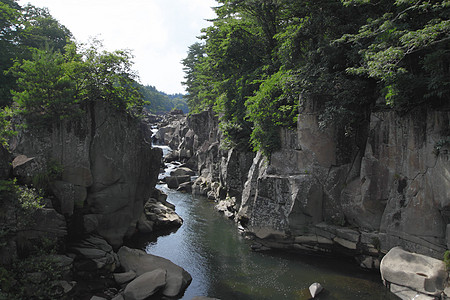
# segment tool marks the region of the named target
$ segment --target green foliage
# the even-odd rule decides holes
[[[347,68],[349,73],[365,76],[379,80],[387,105],[403,110],[428,102],[432,104],[444,104],[449,101],[450,87],[450,72],[449,68],[450,54],[450,5],[448,1],[386,1],[380,1],[378,5],[386,8],[376,13],[362,26],[357,34],[346,34],[339,40],[352,43],[353,47],[358,48],[361,55],[361,60],[359,65]],[[347,4],[367,4],[371,1],[343,1]],[[373,10],[371,6],[361,6],[362,9]]]
[[[62,119],[73,118],[83,113],[83,105],[91,101],[107,101],[119,109],[134,115],[139,115],[145,102],[135,85],[136,74],[131,69],[132,54],[128,51],[120,51],[108,52],[101,49],[101,44],[95,40],[92,45],[80,49],[72,42],[65,47],[65,53],[48,49],[35,49],[31,60],[16,61],[10,71],[17,79],[18,88],[13,93],[15,102],[18,107],[19,113],[25,116],[28,122],[34,125],[47,126]]]
[[[13,115],[13,110],[8,107],[4,107],[6,108],[0,109],[0,146],[2,146],[6,148],[8,147],[8,140],[16,134],[17,132],[12,128],[11,119]]]
[[[12,98],[10,91],[16,89],[16,81],[14,77],[11,73],[4,73],[13,65],[14,60],[31,59],[33,49],[39,48],[40,49],[49,48],[63,52],[64,47],[67,43],[67,39],[72,37],[70,32],[50,15],[46,9],[42,9],[29,5],[25,7],[21,7],[16,0],[4,0],[0,2],[0,108],[11,104]]]
[[[19,211],[27,213],[31,213],[35,210],[44,207],[43,199],[39,192],[36,188],[32,187],[22,186],[18,185],[16,178],[10,180],[0,180],[0,204],[11,204],[15,206],[17,211]]]
[[[385,108],[394,108],[401,111],[424,105],[438,107],[448,105],[450,92],[450,13],[448,1],[358,0],[341,1],[337,0],[303,1],[271,0],[258,1],[222,0],[216,10],[217,18],[213,20],[211,26],[203,30],[202,41],[191,46],[184,62],[189,103],[191,112],[213,107],[221,117],[221,127],[231,146],[245,143],[249,138],[254,149],[263,151],[267,156],[279,146],[278,128],[293,126],[299,99],[314,99],[316,112],[321,112],[319,120],[321,127],[333,126],[337,128],[342,140],[355,136],[380,97],[385,97]]]
[[[55,241],[47,240],[43,240],[41,244],[35,246],[34,250],[30,256],[17,260],[10,266],[6,268],[0,266],[0,299],[57,299],[61,297],[61,292],[58,287],[57,282],[62,279],[63,274],[63,270],[56,260],[52,255],[56,253],[56,245]]]
[[[450,271],[450,250],[446,250],[444,254],[443,259],[447,269],[447,271]]]
[[[248,119],[253,122],[254,126],[251,136],[251,140],[254,150],[261,150],[267,157],[274,151],[279,149],[280,145],[279,127],[295,127],[298,110],[298,100],[292,98],[292,93],[288,90],[291,86],[289,82],[293,79],[289,72],[280,71],[263,80],[254,96],[248,98],[246,105],[248,109]]]
[[[183,95],[179,94],[169,95],[159,91],[153,86],[145,86],[139,85],[139,90],[145,102],[146,102],[145,107],[147,110],[153,113],[157,113],[168,112],[174,109],[179,109],[186,113],[188,112],[188,106],[185,99]]]

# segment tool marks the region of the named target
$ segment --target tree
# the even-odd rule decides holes
[[[17,61],[10,72],[17,78],[18,89],[13,92],[15,101],[21,113],[26,116],[28,121],[34,124],[43,125],[66,118],[75,116],[83,109],[83,104],[95,101],[105,101],[110,103],[121,110],[127,111],[133,115],[139,115],[145,102],[136,87],[136,74],[131,68],[131,53],[127,51],[119,51],[109,52],[100,50],[101,45],[96,41],[90,46],[85,48],[80,51],[74,43],[68,44],[63,55],[60,51],[52,51],[52,49],[35,49],[31,60]]]
[[[43,49],[48,48],[62,52],[67,42],[72,36],[69,30],[63,26],[50,15],[47,10],[34,7],[30,5],[23,8],[14,0],[2,0],[0,3],[0,108],[12,103],[12,96],[9,91],[17,88],[15,79],[11,73],[5,73],[13,64],[15,60],[30,59],[33,54],[33,49]]]
[[[380,81],[384,96],[388,105],[404,110],[427,102],[433,105],[442,105],[448,103],[450,96],[450,1],[408,1],[404,0],[388,1],[382,1],[377,4],[373,4],[369,1],[352,0],[354,1],[343,1],[345,5],[358,5],[369,10],[373,10],[373,5],[385,7],[359,29],[358,33],[344,35],[339,41],[352,43],[354,47],[359,48],[361,55],[360,64],[347,69],[351,73],[370,77]]]

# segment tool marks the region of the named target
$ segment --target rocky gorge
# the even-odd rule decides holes
[[[390,110],[376,110],[353,134],[347,134],[337,127],[320,128],[319,119],[321,104],[318,100],[302,99],[296,130],[281,129],[281,149],[267,158],[260,153],[244,152],[224,147],[215,113],[211,111],[175,118],[155,135],[156,139],[175,149],[166,160],[179,160],[200,175],[191,186],[192,192],[216,200],[218,209],[237,221],[244,230],[255,237],[254,249],[280,249],[302,253],[336,254],[354,257],[363,268],[378,270],[390,264],[381,262],[383,258],[389,259],[388,253],[397,247],[418,255],[417,261],[423,261],[420,255],[437,260],[440,275],[436,276],[426,271],[411,271],[419,287],[400,284],[403,289],[433,297],[444,293],[447,275],[445,264],[441,260],[449,247],[448,220],[450,193],[450,167],[449,158],[450,112],[421,109],[402,115]],[[431,283],[440,288],[423,288]],[[397,274],[410,272],[401,267]],[[390,284],[391,290],[395,291],[394,284]],[[397,256],[406,259],[406,254]]]
[[[17,134],[10,143],[10,151],[3,149],[0,161],[2,186],[0,218],[1,237],[0,250],[1,292],[20,294],[22,298],[43,297],[75,299],[144,299],[156,293],[171,297],[181,294],[191,281],[189,273],[167,260],[123,245],[134,234],[153,232],[159,228],[180,227],[183,221],[174,212],[174,206],[165,201],[168,196],[154,188],[161,168],[162,150],[151,146],[151,132],[146,122],[135,118],[107,103],[93,102],[79,118],[54,123],[42,128],[18,127]],[[19,198],[22,208],[14,200],[14,189],[7,193],[6,187],[16,186],[21,192]],[[28,210],[24,209],[23,197],[28,196],[35,207]]]

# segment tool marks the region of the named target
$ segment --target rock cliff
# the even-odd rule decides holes
[[[135,232],[137,222],[143,213],[144,203],[150,196],[156,183],[161,159],[161,150],[152,148],[149,139],[151,135],[146,126],[109,105],[101,102],[96,102],[87,108],[87,112],[75,120],[63,121],[49,129],[38,130],[31,128],[20,132],[10,145],[14,155],[13,170],[14,175],[25,183],[49,182],[49,186],[55,196],[53,200],[53,205],[57,211],[65,216],[68,222],[69,235],[74,238],[89,234],[98,234],[114,247],[121,246],[124,238]]]
[[[378,268],[380,257],[395,246],[441,259],[450,241],[448,230],[450,201],[450,163],[449,159],[450,111],[420,110],[401,115],[389,110],[372,112],[369,119],[350,134],[337,127],[330,127],[324,130],[319,128],[320,101],[301,99],[297,130],[283,129],[281,133],[282,147],[268,159],[261,155],[223,149],[217,119],[211,111],[189,116],[186,121],[181,121],[188,127],[172,130],[178,134],[177,152],[191,152],[190,162],[194,161],[199,177],[194,184],[193,191],[218,200],[226,200],[226,209],[266,246],[293,249],[300,251],[339,252],[356,257],[363,267]]]

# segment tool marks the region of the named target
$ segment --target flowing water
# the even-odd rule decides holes
[[[341,259],[274,252],[255,252],[249,249],[250,243],[238,232],[236,224],[219,214],[214,208],[214,203],[204,198],[182,193],[167,189],[166,185],[156,186],[168,194],[168,201],[176,205],[176,211],[184,219],[184,224],[175,232],[145,241],[140,244],[148,253],[164,257],[181,266],[192,275],[193,280],[182,298],[190,300],[195,296],[205,296],[218,298],[223,300],[234,299],[252,300],[285,299],[310,299],[308,288],[313,282],[320,282],[325,289],[316,299],[396,299],[382,285],[379,275],[359,269],[353,261],[345,261]]]

